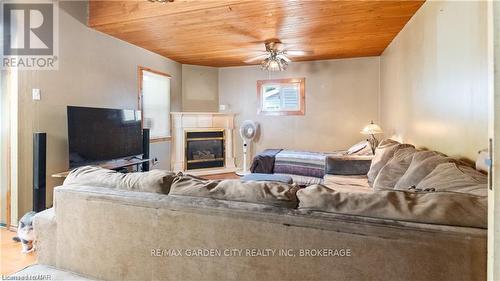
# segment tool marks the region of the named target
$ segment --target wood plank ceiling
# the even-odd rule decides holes
[[[303,61],[380,55],[392,40],[425,1],[296,1],[276,0],[246,1],[180,0],[165,4],[146,1],[101,1],[91,0],[89,6],[89,26],[97,30],[159,54],[181,63],[219,67],[245,65],[244,60],[255,55],[255,50],[264,50],[264,41],[275,38],[291,49],[310,51],[307,55],[293,58],[294,61]]]

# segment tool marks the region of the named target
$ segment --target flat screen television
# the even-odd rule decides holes
[[[91,164],[95,164],[117,159],[138,156],[142,154],[142,132],[141,115],[140,111],[130,110],[85,107],[67,106],[68,131],[69,151],[69,166],[72,168]]]

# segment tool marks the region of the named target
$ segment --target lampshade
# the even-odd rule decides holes
[[[383,132],[379,125],[373,123],[373,121],[370,121],[372,122],[365,127],[363,129],[361,132],[363,134],[369,135],[382,134]]]

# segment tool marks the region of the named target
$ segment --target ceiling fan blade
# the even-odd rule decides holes
[[[263,50],[251,49],[240,49],[240,50],[248,53],[252,53],[257,55],[261,55],[268,54],[268,52]]]
[[[244,63],[250,63],[260,60],[262,60],[268,57],[268,54],[261,54],[263,55],[259,55],[245,60]]]
[[[314,53],[311,51],[295,50],[284,50],[284,52],[286,55],[293,56],[299,56],[310,55]]]
[[[282,54],[278,55],[277,56],[277,57],[282,59],[289,63],[290,62],[292,61],[286,56]]]

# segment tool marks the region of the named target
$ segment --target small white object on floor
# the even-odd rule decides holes
[[[27,267],[9,276],[10,277],[16,277],[8,280],[39,280],[64,281],[68,280],[77,281],[96,281],[96,279],[89,279],[75,273],[68,271],[62,270],[46,265],[35,264]],[[39,279],[32,279],[37,278]]]
[[[488,173],[489,169],[490,164],[491,166],[491,161],[488,149],[484,149],[480,151],[479,150],[478,155],[476,161],[476,169],[483,172]]]

